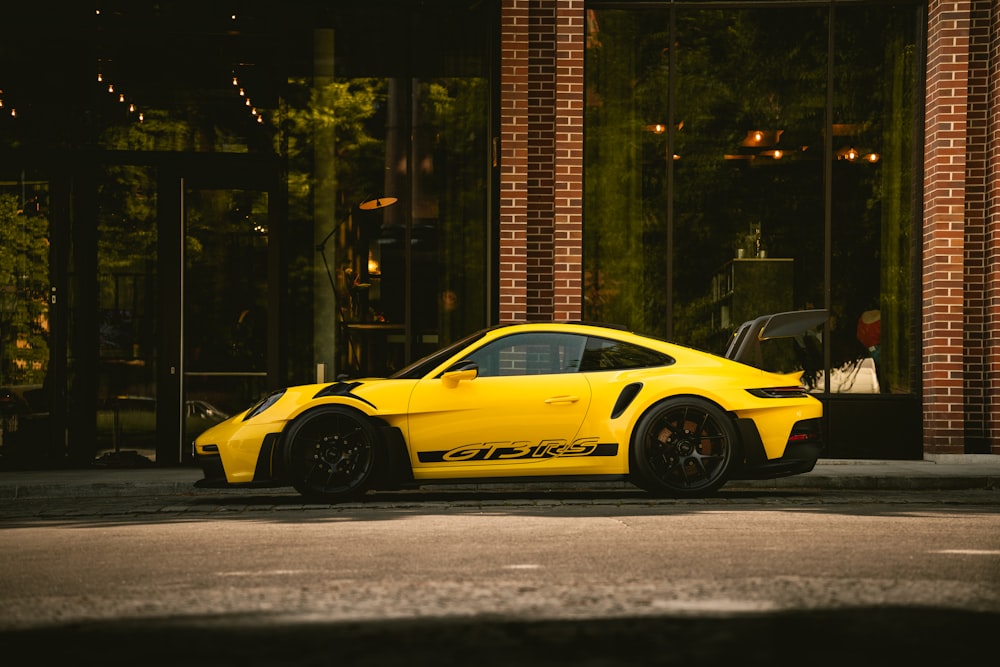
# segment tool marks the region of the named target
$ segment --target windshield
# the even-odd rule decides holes
[[[446,347],[416,361],[390,376],[393,379],[420,379],[449,357],[483,337],[490,329],[483,329]]]

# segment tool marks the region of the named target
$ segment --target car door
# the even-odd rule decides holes
[[[519,333],[493,341],[466,355],[465,364],[476,371],[425,379],[417,384],[411,396],[407,429],[414,475],[418,479],[564,474],[580,462],[573,462],[588,445],[573,442],[590,405],[591,391],[586,377],[577,372],[586,342],[586,336],[556,332]]]

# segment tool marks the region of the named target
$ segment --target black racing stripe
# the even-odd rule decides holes
[[[503,447],[495,446],[487,448],[475,445],[447,450],[418,452],[418,460],[422,463],[463,463],[477,461],[515,461],[529,459],[545,460],[559,458],[612,457],[618,454],[619,447],[618,443],[599,443],[594,445],[592,450],[585,454],[567,455],[561,456],[557,453],[552,453],[546,450],[540,445],[525,447]],[[455,451],[468,452],[468,454],[450,461],[446,460],[447,455]]]

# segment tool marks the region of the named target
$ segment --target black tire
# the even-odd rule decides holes
[[[738,459],[738,435],[733,421],[727,413],[714,404],[696,397],[679,397],[666,400],[652,407],[639,421],[632,435],[631,446],[633,481],[642,488],[654,494],[676,497],[697,497],[711,494],[724,484]]]
[[[337,502],[358,497],[367,491],[376,464],[377,432],[364,414],[344,406],[325,406],[306,413],[293,422],[286,434],[284,450],[286,470],[295,489],[308,500],[319,502]]]

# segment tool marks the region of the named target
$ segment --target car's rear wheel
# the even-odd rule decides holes
[[[364,414],[343,406],[327,406],[312,410],[298,418],[288,430],[284,449],[286,468],[295,489],[306,498],[318,502],[335,502],[356,497],[366,492],[376,463],[377,437],[376,431]]]
[[[738,434],[732,419],[724,411],[714,404],[696,397],[679,397],[666,400],[652,407],[639,421],[632,435],[631,450],[634,481],[641,487],[653,493],[678,497],[696,497],[712,493],[726,482],[738,454]]]

